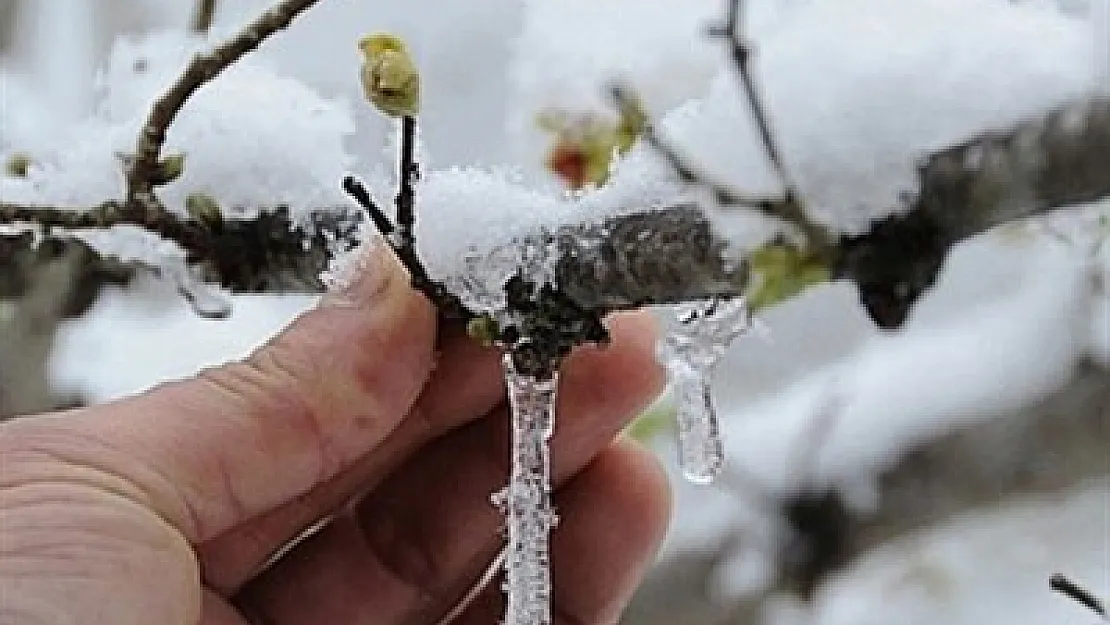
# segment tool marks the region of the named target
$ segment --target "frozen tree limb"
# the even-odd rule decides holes
[[[833,275],[857,283],[864,305],[880,325],[896,328],[904,320],[909,308],[924,291],[931,287],[951,247],[961,240],[1010,220],[1110,197],[1110,97],[1101,95],[1060,106],[1039,119],[1026,121],[1008,130],[991,131],[926,157],[919,168],[919,190],[896,215],[877,222],[865,235],[841,238]]]

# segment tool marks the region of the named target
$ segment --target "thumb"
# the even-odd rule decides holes
[[[292,325],[245,360],[203,372],[193,379],[167,384],[137,397],[57,417],[26,420],[23,441],[57,458],[92,471],[159,513],[196,544],[305,493],[369,452],[393,430],[414,403],[431,367],[435,329],[434,309],[409,286],[408,276],[384,245],[376,244],[367,253],[365,267],[353,284],[342,292],[325,296],[317,308],[302,315]]]

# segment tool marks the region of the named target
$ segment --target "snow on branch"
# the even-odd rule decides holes
[[[158,211],[160,207],[153,192],[160,169],[159,158],[168,127],[193,93],[258,46],[274,33],[285,28],[300,14],[315,5],[319,0],[284,0],[263,13],[239,32],[236,36],[207,52],[196,55],[169,89],[154,102],[137,140],[134,154],[128,156],[126,198],[129,205],[139,204],[148,211]]]
[[[1110,97],[1094,96],[1072,102],[1008,130],[995,130],[925,157],[918,171],[918,191],[861,234],[826,233],[827,246],[814,256],[831,278],[855,282],[867,310],[882,327],[900,327],[911,305],[932,285],[952,244],[1001,222],[1110,195]],[[158,183],[172,178],[172,157],[159,157],[167,128],[191,94],[314,4],[313,0],[287,0],[266,11],[231,40],[193,58],[171,87],[154,103],[141,130],[134,156],[127,156],[127,186],[124,200],[110,199],[94,207],[0,205],[0,222],[37,223],[61,230],[131,224],[178,243],[189,254],[189,263],[203,265],[205,279],[238,290],[283,290],[277,277],[296,265],[301,276],[324,266],[334,251],[355,244],[351,209],[322,206],[311,209],[311,223],[292,224],[281,254],[256,254],[258,261],[237,267],[218,256],[229,231],[262,242],[276,223],[290,221],[280,215],[250,220],[224,219],[222,235],[203,219],[180,217],[167,210],[153,192]],[[556,280],[560,293],[585,312],[597,313],[652,304],[738,295],[751,287],[750,271],[726,237],[712,228],[711,211],[675,196],[670,204],[622,207],[622,213],[601,223],[570,223],[487,245],[487,253],[537,243],[557,247]],[[809,279],[780,290],[773,304],[813,282]],[[299,280],[306,290],[323,289],[320,280]],[[301,252],[292,243],[297,235],[307,240]],[[420,190],[417,186],[416,219],[421,220]],[[810,258],[802,257],[795,264],[808,271]],[[266,198],[258,198],[257,206],[273,206]],[[778,215],[797,226],[789,214]],[[799,269],[787,262],[786,273]]]

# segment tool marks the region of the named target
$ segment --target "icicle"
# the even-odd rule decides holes
[[[557,371],[546,380],[516,373],[511,353],[506,353],[503,358],[511,411],[511,475],[508,487],[493,496],[493,500],[507,515],[508,539],[505,562],[507,603],[504,625],[551,625],[551,579],[549,553],[549,534],[557,521],[550,499],[550,459],[548,441],[553,433]]]
[[[227,317],[232,313],[231,301],[212,287],[203,283],[194,277],[184,263],[175,259],[167,261],[156,269],[156,273],[173,282],[178,292],[191,306],[195,314],[201,317],[211,319],[222,319]]]
[[[711,397],[711,378],[715,365],[731,341],[750,328],[749,314],[741,297],[725,301],[701,302],[682,306],[658,348],[659,358],[666,366],[676,394],[680,467],[688,480],[702,485],[711,482],[721,470],[724,460],[717,415]]]

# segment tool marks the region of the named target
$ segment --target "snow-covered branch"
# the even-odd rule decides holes
[[[134,154],[128,156],[126,197],[129,205],[137,202],[149,212],[160,212],[153,193],[159,170],[159,158],[168,127],[193,93],[257,47],[271,35],[285,28],[300,14],[315,5],[319,0],[284,0],[263,13],[240,31],[238,35],[204,53],[197,54],[167,91],[154,102],[137,140]]]
[[[898,326],[916,299],[932,284],[952,244],[1005,221],[1110,196],[1110,98],[1098,96],[1061,107],[1007,131],[990,132],[927,157],[920,166],[918,193],[893,215],[875,223],[867,233],[840,237],[833,276],[859,284],[863,303],[882,326]],[[586,310],[599,313],[648,305],[741,294],[748,285],[747,272],[726,239],[715,233],[705,212],[689,202],[612,217],[601,223],[570,224],[502,243],[502,247],[554,244],[560,253],[555,272],[560,291]],[[288,283],[278,278],[296,267],[307,291],[323,287],[307,273],[326,268],[329,238],[353,243],[350,209],[327,208],[316,211],[318,225],[328,232],[299,231],[311,243],[300,249],[292,232],[282,233],[283,251],[266,254],[256,248],[249,272],[224,256],[232,246],[220,244],[228,237],[249,238],[260,244],[270,233],[253,230],[262,227],[261,221],[226,222],[235,235],[215,233],[202,223],[166,215],[141,225],[185,248],[194,263],[204,263],[206,279],[238,290],[257,291]],[[0,222],[28,221],[69,229],[105,227],[117,223],[129,223],[118,202],[107,202],[89,211],[0,204]],[[266,218],[265,230],[284,220],[277,215]]]

